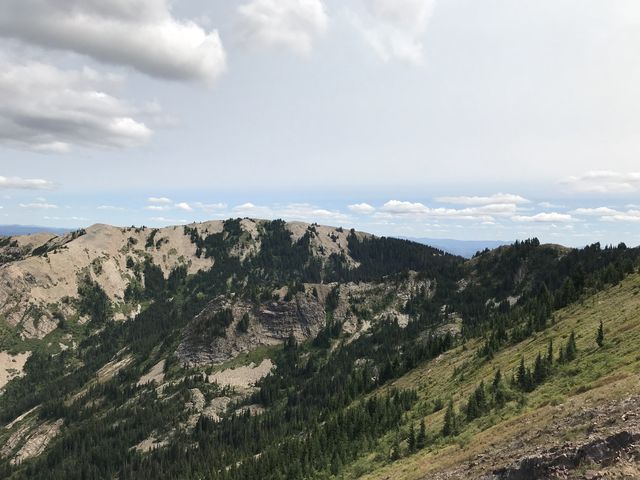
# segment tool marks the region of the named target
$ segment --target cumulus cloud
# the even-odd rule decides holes
[[[138,146],[148,141],[152,133],[146,125],[132,117],[142,112],[106,92],[110,88],[114,88],[119,81],[115,78],[101,75],[91,69],[75,70],[62,70],[44,63],[33,61],[13,61],[0,56],[0,142],[16,148],[25,148],[42,152],[63,153],[68,151],[74,146],[91,146],[120,148]]]
[[[167,205],[149,205],[144,207],[146,209],[144,210],[155,211],[163,211],[170,210],[171,208],[171,206]]]
[[[168,204],[172,203],[172,199],[165,197],[149,197],[147,200],[148,203],[157,204]]]
[[[59,221],[88,221],[88,218],[75,216],[59,217],[61,216],[46,216],[42,217],[46,220]]]
[[[630,208],[626,211],[617,210],[607,207],[598,207],[596,208],[579,208],[571,212],[577,215],[599,217],[600,220],[610,221],[631,222],[640,221],[640,209],[634,208]]]
[[[50,181],[42,179],[26,179],[18,177],[8,177],[0,176],[0,189],[10,189],[33,190],[44,190],[53,188],[54,184]]]
[[[372,206],[366,203],[360,203],[356,204],[348,205],[348,209],[353,212],[359,214],[369,214],[374,213],[376,209]]]
[[[206,32],[194,22],[179,20],[172,15],[169,0],[3,0],[0,4],[0,36],[8,37],[44,47],[68,50],[87,55],[99,61],[128,66],[148,75],[177,80],[195,80],[211,83],[226,69],[226,55],[217,31]]]
[[[575,221],[573,217],[569,214],[565,214],[556,212],[551,212],[549,213],[544,212],[529,216],[516,215],[510,218],[515,222],[536,223],[564,223],[571,222]]]
[[[297,53],[305,55],[311,52],[314,39],[327,31],[329,20],[321,0],[254,0],[238,7],[239,20],[238,31],[241,38],[245,43],[256,47],[271,48],[285,48]]]
[[[216,203],[210,203],[196,202],[191,205],[196,208],[207,212],[224,210],[227,208],[227,204],[222,202]]]
[[[459,209],[447,208],[432,208],[418,202],[414,203],[406,201],[390,200],[381,207],[379,216],[407,216],[452,219],[481,220],[487,222],[493,221],[495,216],[506,216],[513,215],[517,210],[517,205],[512,203],[496,204],[483,205]]]
[[[546,209],[562,208],[566,208],[565,207],[564,205],[560,205],[545,201],[538,203],[539,206]]]
[[[623,173],[603,170],[604,171],[590,171],[580,176],[573,176],[562,182],[572,190],[579,193],[589,193],[612,194],[631,193],[640,191],[640,172]]]
[[[186,202],[179,202],[175,203],[170,199],[166,197],[149,197],[147,200],[149,204],[144,207],[145,210],[154,211],[159,211],[180,210],[190,212],[194,210],[193,206]],[[198,203],[193,205],[198,207],[203,204]]]
[[[188,221],[184,219],[169,218],[163,217],[153,217],[149,219],[154,222],[166,224],[183,224],[188,223]]]
[[[126,208],[117,206],[109,205],[101,205],[97,207],[98,210],[115,211],[121,211],[126,210],[124,209]]]
[[[465,205],[477,205],[500,204],[523,204],[530,203],[530,201],[519,195],[499,193],[489,196],[445,196],[436,198],[437,201],[441,203]]]
[[[258,218],[277,218],[315,222],[316,221],[328,221],[341,222],[349,220],[349,216],[341,212],[325,209],[306,203],[294,203],[286,205],[273,207],[256,205],[252,203],[248,202],[243,204],[235,206],[232,210],[237,215]]]
[[[424,60],[424,48],[423,39],[435,6],[435,0],[365,0],[366,10],[362,13],[350,12],[349,16],[353,24],[360,32],[365,40],[374,50],[383,61],[387,62],[397,60],[416,65],[421,65]]]
[[[35,209],[55,209],[59,208],[58,206],[54,204],[48,203],[45,201],[39,201],[27,204],[21,203],[18,205],[22,208]]]

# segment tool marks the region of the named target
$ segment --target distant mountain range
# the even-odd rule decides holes
[[[46,232],[44,233],[61,234],[68,233],[71,229],[51,227],[27,225],[0,225],[0,236],[11,236],[28,235],[32,234]]]
[[[512,241],[490,240],[465,240],[445,239],[423,238],[416,238],[406,237],[406,239],[434,247],[449,253],[467,258],[471,258],[474,254],[487,248],[492,249],[513,243]]]

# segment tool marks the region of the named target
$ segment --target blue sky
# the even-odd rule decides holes
[[[469,239],[513,239],[536,235],[545,241],[577,245],[593,242],[640,244],[640,4],[633,0],[545,0],[514,2],[491,0],[249,0],[239,1],[93,0],[5,0],[0,11],[0,222],[73,227],[96,223],[162,225],[234,216],[279,217],[354,227],[380,234]]]

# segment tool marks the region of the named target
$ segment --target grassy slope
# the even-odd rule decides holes
[[[586,423],[570,418],[576,411],[594,408],[640,392],[640,275],[632,275],[620,284],[577,304],[556,312],[554,324],[536,337],[502,350],[490,361],[483,361],[475,353],[481,342],[471,342],[419,367],[394,383],[399,388],[417,388],[421,399],[410,414],[408,423],[400,428],[401,438],[405,438],[409,423],[423,418],[431,435],[440,431],[444,410],[432,413],[433,399],[440,398],[446,402],[452,396],[458,408],[462,408],[470,393],[482,381],[489,385],[497,368],[501,369],[505,381],[512,376],[522,355],[530,367],[539,351],[545,354],[549,338],[553,338],[556,350],[565,343],[572,329],[577,334],[578,358],[569,364],[557,366],[554,375],[522,400],[509,402],[506,407],[467,424],[457,438],[444,441],[440,438],[423,450],[390,464],[387,458],[393,435],[383,441],[377,452],[351,465],[345,477],[373,479],[407,479],[430,478],[433,474],[454,468],[471,461],[476,464],[471,478],[483,471],[511,462],[502,455],[510,455],[512,460],[538,445],[546,447],[585,437]],[[601,350],[596,347],[595,336],[600,320],[605,324],[605,345]],[[454,376],[456,367],[461,372]]]

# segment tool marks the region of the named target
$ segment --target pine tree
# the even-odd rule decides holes
[[[416,441],[416,445],[417,449],[423,449],[426,445],[426,429],[424,421],[424,419],[421,419],[419,427],[419,430]]]
[[[444,417],[443,425],[442,430],[442,435],[446,437],[454,434],[455,432],[456,424],[455,413],[452,399],[450,400],[446,411]]]
[[[604,332],[603,323],[601,319],[599,326],[596,337],[596,341],[597,345],[601,348],[604,344]]]
[[[522,356],[516,375],[516,379],[517,383],[521,390],[525,391],[529,391],[531,383],[530,374],[528,370],[525,365],[524,356]]]
[[[492,383],[492,387],[495,406],[499,408],[503,407],[506,402],[506,397],[502,383],[502,375],[500,369],[498,369],[495,374],[494,379]]]
[[[408,439],[407,438],[408,448],[409,452],[412,453],[416,450],[416,442],[415,429],[413,423],[412,423],[410,427]]]
[[[478,417],[479,417],[479,408],[477,402],[476,396],[474,391],[471,395],[468,401],[466,410],[467,420],[471,421]]]
[[[540,352],[538,354],[535,361],[533,377],[533,382],[535,385],[539,385],[544,382],[547,373],[546,370],[545,362],[543,361]]]
[[[553,362],[553,339],[549,339],[546,361],[549,368],[552,366]]]
[[[396,434],[392,448],[391,447],[390,458],[393,462],[394,461],[398,460],[400,457],[400,448],[397,434]]]
[[[565,361],[569,362],[575,359],[577,351],[575,336],[575,332],[572,331],[570,335],[566,346],[565,353]]]

